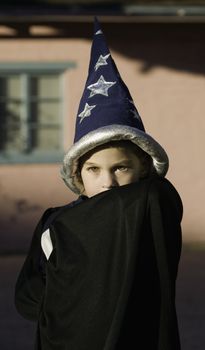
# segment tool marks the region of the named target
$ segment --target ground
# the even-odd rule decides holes
[[[189,244],[185,243],[183,248],[178,277],[177,284],[177,294],[176,301],[180,333],[182,350],[204,350],[205,338],[205,304],[204,300],[205,290],[205,245],[201,244]],[[0,300],[1,304],[0,313],[0,349],[5,350],[33,350],[34,346],[35,328],[35,324],[25,320],[16,312],[13,301],[14,297],[14,286],[19,271],[25,258],[25,255],[2,255],[0,258],[0,275],[1,281]]]

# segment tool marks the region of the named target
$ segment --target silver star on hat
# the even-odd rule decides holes
[[[102,55],[100,55],[97,62],[95,66],[95,71],[97,71],[97,69],[101,66],[109,64],[107,62],[108,57],[109,59],[110,54],[108,54],[104,56]]]
[[[98,81],[95,83],[88,86],[87,89],[91,90],[91,92],[89,98],[97,94],[102,94],[100,95],[108,96],[108,89],[112,87],[116,82],[109,82],[105,81],[104,77],[101,75]]]
[[[97,106],[95,105],[90,105],[87,103],[86,102],[84,109],[78,116],[80,119],[81,117],[80,122],[80,123],[85,119],[83,118],[89,117],[91,114],[91,110]]]

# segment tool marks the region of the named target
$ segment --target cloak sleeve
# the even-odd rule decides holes
[[[181,200],[177,192],[168,180],[160,181],[155,183],[155,186],[151,185],[149,196],[149,214],[157,266],[159,278],[160,294],[160,307],[159,330],[158,349],[162,350],[166,349],[167,350],[180,349],[180,344],[175,303],[175,295],[176,281],[179,261],[181,253],[182,239],[180,222],[181,224],[183,209]]]
[[[129,296],[118,338],[116,350],[121,350],[127,348],[128,344],[132,344],[133,348],[160,350],[180,350],[180,343],[175,304],[175,289],[178,266],[181,252],[182,238],[180,225],[183,211],[181,200],[177,192],[170,182],[165,179],[155,178],[149,184],[149,188],[147,192],[147,198],[146,211],[144,223],[141,229],[138,252],[136,259],[136,264]]]
[[[30,320],[36,321],[38,318],[41,302],[43,292],[45,283],[45,278],[43,270],[44,256],[41,247],[41,237],[45,222],[52,211],[52,209],[47,209],[40,220],[34,232],[29,251],[18,278],[15,288],[15,305],[19,313],[24,317]]]

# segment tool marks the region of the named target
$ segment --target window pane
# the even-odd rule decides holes
[[[33,77],[31,78],[30,89],[31,97],[46,98],[59,98],[59,75],[41,75],[43,76]]]
[[[20,117],[22,109],[22,104],[19,102],[8,102],[4,104],[5,108],[7,122],[9,125],[16,124],[20,124]]]
[[[21,96],[20,79],[20,77],[18,76],[10,76],[7,80],[7,96],[11,98],[20,98]]]
[[[0,77],[0,97],[5,97],[6,95],[6,79],[4,77]]]
[[[31,101],[32,101],[32,97],[36,97],[36,100],[30,104],[30,118],[31,134],[30,132],[31,140],[31,146],[33,150],[49,151],[52,152],[52,150],[60,150],[60,101],[56,102],[59,98],[59,75],[43,75],[36,77],[31,77],[30,83],[31,95]],[[45,103],[40,101],[44,98],[48,99]]]
[[[59,103],[53,102],[47,103],[49,102],[44,102],[40,103],[31,103],[31,136],[32,143],[31,147],[34,149],[45,150],[51,151],[60,149],[60,133],[59,110],[60,108]]]
[[[54,102],[50,101],[52,102],[46,102],[32,103],[31,106],[31,121],[40,124],[59,124],[60,114],[60,107],[59,103]]]
[[[12,150],[18,151],[22,150],[22,141],[20,135],[21,127],[20,118],[21,108],[21,104],[19,103],[9,102],[11,103],[1,103],[0,106],[0,120],[1,124],[0,133],[0,150],[5,150],[3,151]]]
[[[58,128],[54,127],[52,128],[44,128],[32,129],[31,133],[32,139],[32,145],[31,145],[33,150],[49,151],[52,152],[52,150],[58,150],[61,148],[60,145],[60,131]]]
[[[41,129],[39,131],[39,148],[43,149],[52,150],[57,150],[61,147],[59,147],[60,139],[59,130],[53,129],[48,130],[50,129],[45,130]]]
[[[3,97],[9,98],[18,99],[21,97],[20,78],[18,75],[11,75],[7,77],[0,77],[0,96]]]

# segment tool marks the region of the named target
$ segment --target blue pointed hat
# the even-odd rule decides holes
[[[86,153],[96,147],[111,141],[125,140],[129,140],[137,145],[152,157],[153,163],[153,171],[157,172],[159,175],[164,176],[168,169],[168,158],[166,153],[162,147],[149,135],[145,131],[142,121],[133,101],[129,91],[122,79],[111,55],[99,23],[95,17],[94,30],[94,34],[87,80],[83,94],[80,102],[76,120],[76,125],[74,143],[65,156],[61,173],[63,179],[68,187],[76,193],[80,192],[79,184],[77,180],[77,171],[79,158]]]

